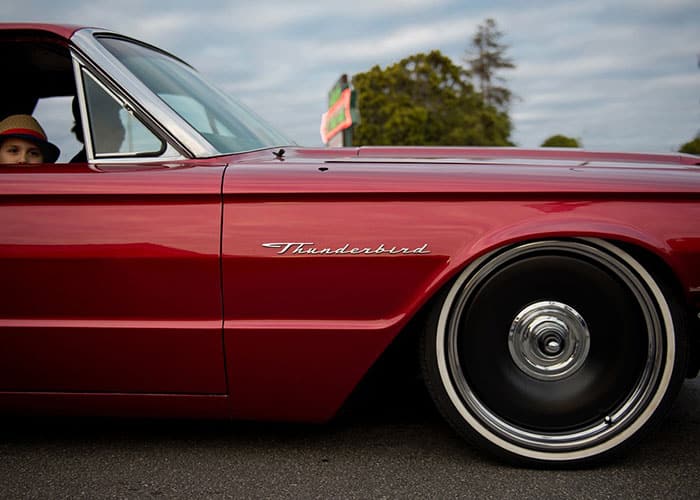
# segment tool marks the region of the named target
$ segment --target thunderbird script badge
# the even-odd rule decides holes
[[[339,247],[320,247],[312,242],[271,242],[269,243],[261,243],[264,248],[278,249],[277,254],[280,255],[385,255],[407,255],[430,254],[427,243],[415,248],[408,247],[388,246],[383,243],[370,247],[352,246],[349,242]]]

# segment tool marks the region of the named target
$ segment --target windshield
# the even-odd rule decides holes
[[[155,50],[123,39],[104,37],[100,37],[99,42],[152,91],[195,129],[220,153],[234,153],[292,144],[294,143],[244,106],[218,90],[202,79],[200,75],[189,66],[174,58]]]

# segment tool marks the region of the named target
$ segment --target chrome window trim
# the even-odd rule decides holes
[[[83,86],[85,85],[84,76],[92,79],[100,88],[140,122],[160,141],[160,148],[156,151],[130,152],[96,153],[94,149],[93,134],[89,133],[91,157],[96,161],[114,159],[126,159],[130,160],[135,159],[153,158],[158,159],[173,159],[182,158],[182,156],[176,153],[172,146],[143,122],[134,110],[132,106],[110,89],[105,86],[93,73],[89,68],[82,66],[79,68],[80,74],[80,83],[83,88],[83,97],[87,102],[87,96]],[[81,111],[81,117],[85,114],[90,115],[85,105],[85,112]],[[86,128],[91,130],[91,126]]]
[[[109,89],[103,84],[93,70],[81,61],[80,57],[73,57],[73,69],[82,127],[87,163],[127,163],[132,164],[136,158],[139,164],[148,163],[155,163],[164,161],[182,160],[188,158],[174,148],[169,140],[163,139],[161,127],[157,125],[157,130],[153,132],[165,145],[162,152],[157,155],[141,156],[129,153],[95,156],[90,129],[83,78],[83,73],[87,73],[92,78],[107,92],[121,104],[126,106],[133,111],[129,103]],[[135,113],[136,117],[140,119],[143,117],[139,113]],[[150,120],[146,120],[150,125],[156,125]]]
[[[83,67],[76,56],[76,53],[71,52],[72,59],[74,79],[76,87],[76,96],[78,100],[81,119],[81,124],[83,139],[83,143],[86,154],[86,159],[88,163],[94,158],[93,151],[91,134],[89,132],[90,128],[89,125],[85,92],[82,76],[82,69]]]
[[[154,164],[160,164],[188,159],[177,152],[170,144],[166,142],[166,148],[164,152],[161,156],[128,156],[127,154],[119,156],[103,156],[96,158],[89,158],[87,162],[94,165],[105,164],[121,164],[134,166],[136,165],[140,166],[151,163]]]
[[[77,31],[70,40],[80,52],[74,54],[79,59],[83,56],[85,66],[93,66],[97,71],[92,72],[94,76],[106,78],[113,84],[131,107],[142,111],[164,136],[167,142],[176,149],[182,149],[185,156],[194,157],[209,157],[221,155],[216,149],[203,138],[200,134],[139,80],[103,46],[96,39],[96,35],[104,35],[125,40],[142,45],[147,45],[109,31],[88,28]],[[84,113],[84,101],[81,101],[81,114]],[[118,158],[109,158],[110,162]],[[147,158],[139,157],[139,161]],[[158,48],[152,48],[162,53]],[[78,72],[76,79],[81,76]],[[80,85],[82,95],[82,81]],[[134,157],[129,158],[132,162]]]

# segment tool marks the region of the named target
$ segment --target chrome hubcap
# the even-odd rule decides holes
[[[582,316],[570,306],[556,301],[542,301],[529,305],[517,314],[511,325],[508,340],[511,357],[516,365],[526,374],[539,380],[560,380],[576,372],[584,363],[588,354],[590,345],[590,336],[588,328]]]

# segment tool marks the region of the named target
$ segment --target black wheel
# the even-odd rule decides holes
[[[668,292],[640,263],[618,247],[599,239],[541,241],[522,244],[488,254],[469,265],[449,288],[431,315],[423,346],[423,370],[428,388],[441,412],[459,432],[497,455],[523,463],[544,464],[591,462],[619,452],[633,442],[665,413],[683,380],[687,350],[681,312]]]

